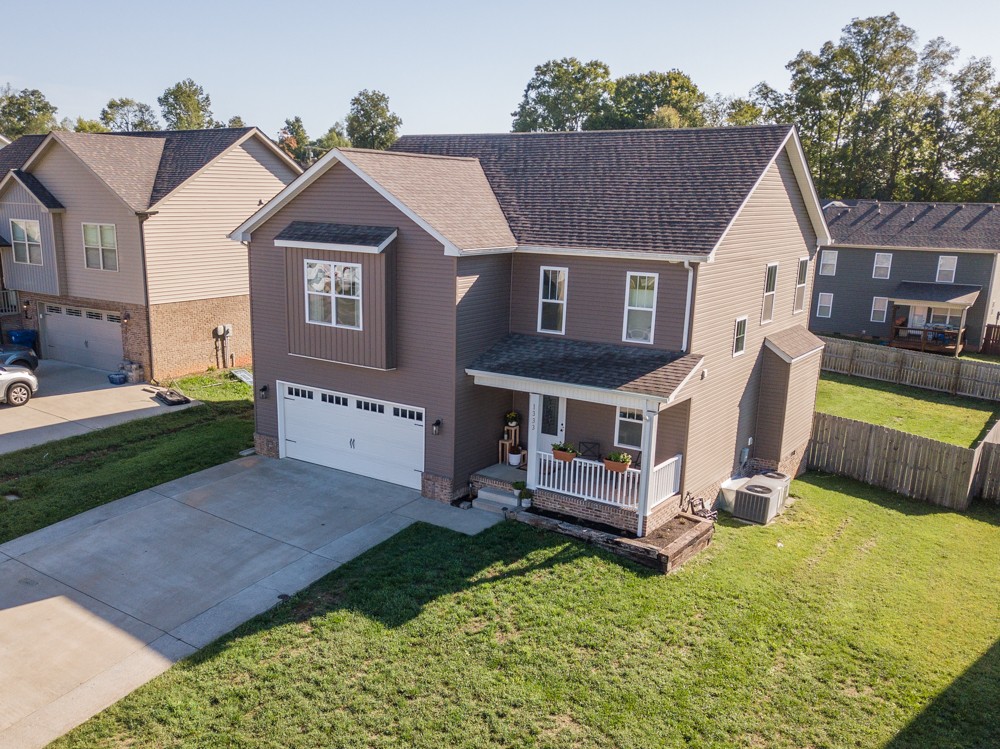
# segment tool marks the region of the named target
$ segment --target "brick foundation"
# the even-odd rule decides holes
[[[748,464],[748,471],[744,474],[750,476],[768,470],[778,471],[794,477],[798,476],[807,471],[806,456],[809,443],[808,441],[794,449],[779,462],[753,459]]]
[[[681,496],[678,495],[663,502],[655,508],[652,511],[647,517],[644,524],[644,535],[648,534],[667,523],[679,514],[680,510]]]
[[[154,375],[159,381],[209,369],[220,369],[250,365],[252,361],[251,346],[251,328],[248,295],[235,296],[153,305],[149,308],[154,356]],[[231,323],[233,332],[229,340],[228,362],[223,360],[220,341],[213,334],[216,326]]]
[[[275,437],[254,432],[254,446],[257,454],[267,457],[278,458],[279,454],[278,439]]]
[[[453,479],[425,472],[422,473],[421,492],[422,496],[427,498],[446,503],[452,502],[456,497]]]

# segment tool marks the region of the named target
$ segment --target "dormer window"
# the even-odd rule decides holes
[[[11,231],[11,241],[13,252],[13,258],[15,263],[38,265],[43,265],[40,234],[40,226],[39,221],[10,219]]]

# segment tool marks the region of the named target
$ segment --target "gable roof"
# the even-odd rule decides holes
[[[825,344],[822,340],[810,332],[802,325],[796,325],[766,336],[764,342],[767,347],[781,358],[788,363],[792,363],[817,351],[822,350]]]
[[[1000,251],[1000,205],[991,203],[890,202],[870,200],[830,201],[824,205],[824,212],[835,245],[870,247],[893,247]]]
[[[22,168],[37,148],[45,139],[47,135],[25,135],[0,150],[0,178],[5,177],[10,171]]]
[[[951,306],[969,307],[973,305],[982,289],[980,285],[901,281],[888,298],[898,302],[913,302],[929,304],[940,304]]]
[[[9,172],[7,176],[0,180],[0,190],[2,190],[3,184],[10,179],[15,179],[46,209],[50,211],[64,211],[64,207],[33,174],[17,169]]]

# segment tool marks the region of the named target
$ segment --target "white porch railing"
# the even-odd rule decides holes
[[[581,498],[637,509],[638,505],[640,478],[640,470],[631,468],[621,473],[608,471],[601,462],[578,457],[568,462],[555,459],[551,454],[539,452],[538,457],[539,465],[537,487],[543,489]]]
[[[0,291],[0,314],[13,314],[18,312],[18,296],[15,290],[6,289]]]
[[[678,454],[654,467],[649,484],[649,500],[647,512],[651,510],[666,499],[679,493],[680,487],[682,454]]]

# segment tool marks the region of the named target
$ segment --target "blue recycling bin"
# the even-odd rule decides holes
[[[11,344],[22,345],[33,348],[37,337],[37,331],[29,329],[18,329],[8,331],[8,336]]]

